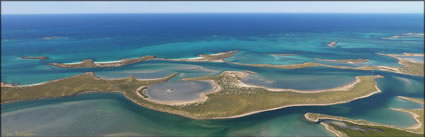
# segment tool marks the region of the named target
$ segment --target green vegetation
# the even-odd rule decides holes
[[[197,119],[206,119],[241,116],[263,111],[291,106],[314,105],[324,105],[348,102],[356,99],[366,97],[379,92],[376,85],[375,79],[381,76],[359,76],[360,81],[351,88],[339,91],[328,91],[309,93],[304,93],[289,91],[272,91],[262,88],[256,88],[240,87],[238,84],[240,78],[236,74],[242,72],[231,72],[227,71],[217,76],[212,76],[190,79],[193,80],[213,80],[217,85],[221,87],[220,91],[207,94],[208,99],[204,102],[200,102],[181,105],[167,105],[154,103],[149,101],[143,97],[143,90],[141,97],[136,91],[141,87],[165,81],[174,76],[175,74],[156,80],[136,80],[133,76],[127,79],[113,80],[103,80],[98,78],[92,73],[87,73],[69,78],[49,82],[41,85],[29,86],[2,87],[1,96],[2,94],[2,103],[21,100],[55,97],[69,96],[88,91],[101,91],[103,92],[116,91],[120,92],[129,99],[138,104],[147,108],[160,111],[167,112]]]
[[[359,77],[361,81],[352,88],[345,91],[337,91],[310,93],[303,93],[287,91],[274,92],[261,88],[254,88],[240,87],[235,84],[239,79],[231,72],[224,72],[218,77],[208,77],[198,78],[195,80],[214,80],[218,85],[222,87],[221,91],[215,93],[207,94],[208,100],[201,104],[196,104],[186,105],[180,108],[185,111],[191,112],[191,117],[202,118],[227,117],[242,115],[254,112],[290,106],[313,105],[321,105],[346,102],[362,97],[377,93],[377,89],[375,87],[374,79],[380,76],[365,76]]]
[[[348,122],[343,122],[348,125],[346,126],[353,127],[359,127],[364,130],[356,130],[354,129],[341,127],[335,124],[329,123],[327,124],[333,127],[334,129],[342,132],[348,136],[352,137],[356,137],[375,136],[382,136],[380,137],[387,136],[404,137],[408,136],[409,137],[421,137],[425,135],[421,134],[418,134],[409,132],[402,130],[380,126],[376,126],[362,125],[355,124]]]

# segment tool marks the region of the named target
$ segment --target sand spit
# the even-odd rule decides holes
[[[239,52],[236,50],[232,50],[234,51],[220,52],[220,53],[204,55],[204,54],[199,55],[199,57],[190,58],[178,59],[173,59],[159,58],[155,58],[155,60],[159,60],[176,61],[193,62],[224,62],[224,59],[227,58],[231,57],[234,53]]]
[[[350,63],[348,64],[361,63],[367,62],[370,60],[366,59],[355,59],[339,60],[333,60],[327,59],[313,58],[320,61],[334,62],[341,63]]]

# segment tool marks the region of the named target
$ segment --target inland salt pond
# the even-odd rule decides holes
[[[213,89],[212,85],[210,83],[201,81],[196,81],[176,80],[173,80],[157,84],[150,86],[149,86],[145,92],[149,99],[156,101],[163,102],[185,102],[192,101],[196,100],[200,98],[200,94],[208,92]]]

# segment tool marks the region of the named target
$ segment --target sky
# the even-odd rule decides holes
[[[162,1],[155,2],[151,1],[129,1],[125,2],[113,1],[91,1],[87,2],[83,1],[66,1],[62,2],[36,1],[38,2],[18,1],[14,2],[10,1],[1,1],[1,14],[82,14],[87,13],[91,14],[98,13],[420,13],[424,13],[424,1],[408,1],[410,2],[394,1],[377,2],[357,1],[334,1],[320,2],[305,1],[301,2],[285,1],[270,1],[266,2],[242,1],[238,2],[208,1],[204,2],[198,1],[180,1],[178,2]]]

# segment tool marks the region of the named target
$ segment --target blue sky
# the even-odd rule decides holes
[[[82,1],[52,2],[41,1],[35,2],[1,2],[1,6],[2,14],[56,14],[89,13],[420,13],[424,13],[424,1],[412,2],[391,1],[381,2],[356,2],[352,1],[326,2],[310,2],[306,1],[302,2],[292,2],[288,1],[274,2],[251,2],[247,1],[235,2],[215,2],[211,1],[205,2],[192,2],[188,1],[184,2],[172,2],[162,1],[158,2],[146,1],[125,2],[113,1],[86,2]]]

